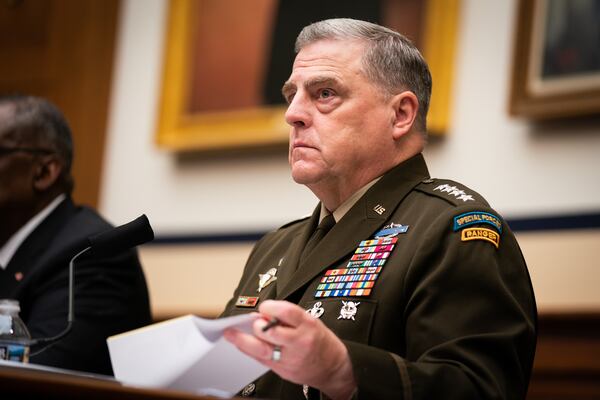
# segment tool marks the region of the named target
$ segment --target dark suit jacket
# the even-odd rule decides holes
[[[135,249],[107,258],[99,259],[83,256],[74,265],[74,295],[75,319],[72,330],[69,335],[36,356],[30,357],[30,362],[70,369],[105,374],[112,374],[106,339],[108,336],[143,326],[151,323],[150,307],[145,279]],[[66,327],[68,304],[68,268],[70,259],[87,245],[86,241],[88,237],[110,229],[111,225],[91,209],[74,205],[68,197],[29,235],[19,248],[5,270],[0,272],[0,297],[17,299],[20,303],[21,315],[33,338],[54,336]],[[18,273],[23,274],[20,282],[15,278]]]
[[[227,305],[224,315],[244,313],[255,309],[236,305],[237,296],[259,296],[258,306],[263,299],[286,299],[308,310],[314,307],[322,311],[321,320],[343,340],[349,352],[358,389],[355,397],[362,399],[521,399],[525,397],[535,349],[536,323],[536,307],[527,268],[514,236],[507,225],[479,194],[457,183],[438,179],[430,179],[424,160],[418,155],[396,167],[382,177],[333,228],[299,266],[299,256],[317,222],[319,206],[310,218],[294,222],[266,235],[253,249],[233,298]],[[347,268],[361,241],[373,238],[390,223],[408,226],[406,232],[397,234],[397,240],[374,282],[368,296],[339,291],[340,297],[320,297],[326,289],[319,285],[336,282],[328,271]],[[255,397],[303,400],[302,387],[283,380],[269,372],[256,382]],[[257,294],[258,274],[263,274],[273,267],[278,268],[278,279]],[[487,220],[460,217],[473,215],[491,218]]]

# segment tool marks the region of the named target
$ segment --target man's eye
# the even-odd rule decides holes
[[[325,99],[332,97],[334,94],[334,92],[332,90],[328,89],[322,89],[321,91],[320,89],[319,96],[320,98]]]
[[[295,94],[296,93],[291,93],[287,95],[286,94],[285,99],[288,104],[292,102],[294,98]]]

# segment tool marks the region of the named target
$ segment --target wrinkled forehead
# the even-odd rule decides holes
[[[326,65],[342,66],[361,65],[366,46],[366,42],[358,39],[321,39],[306,45],[299,51],[294,61],[293,70],[300,67]]]
[[[347,83],[351,81],[360,81],[365,79],[365,75],[363,70],[362,55],[364,52],[364,43],[357,40],[338,40],[328,39],[314,42],[307,45],[302,48],[296,57],[290,75],[283,88],[284,93],[288,87],[297,87],[316,80],[325,80],[342,82]]]

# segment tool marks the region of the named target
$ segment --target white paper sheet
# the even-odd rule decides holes
[[[123,383],[138,386],[169,388],[197,393],[225,396],[232,396],[249,383],[268,371],[268,368],[242,353],[222,337],[223,331],[230,326],[249,332],[253,321],[257,318],[257,314],[246,314],[238,316],[209,320],[190,315],[166,321],[107,338],[108,346],[115,378]]]

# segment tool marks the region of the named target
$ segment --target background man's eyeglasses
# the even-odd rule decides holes
[[[20,152],[28,153],[33,154],[51,154],[56,152],[53,150],[41,148],[25,147],[6,147],[0,146],[0,157],[8,155],[13,153]]]

